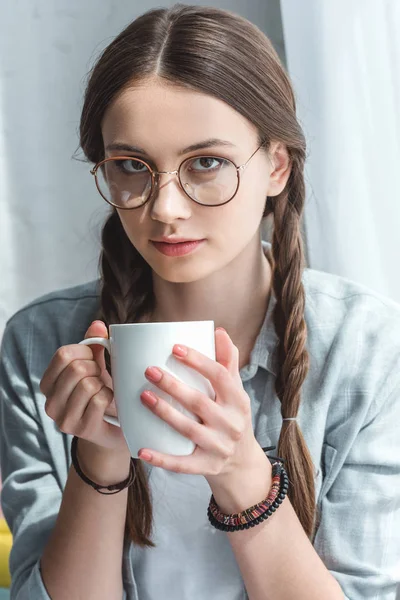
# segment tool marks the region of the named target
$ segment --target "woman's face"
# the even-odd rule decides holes
[[[158,276],[170,282],[188,282],[202,279],[228,265],[258,235],[267,195],[276,195],[283,189],[289,174],[282,180],[282,160],[279,173],[281,178],[275,177],[275,163],[270,161],[262,147],[252,158],[242,174],[238,191],[232,201],[220,206],[202,206],[190,199],[181,188],[177,175],[161,174],[158,194],[141,207],[133,210],[117,210],[124,229],[131,242]],[[106,157],[122,155],[140,158],[151,164],[159,171],[172,171],[177,169],[183,159],[199,155],[220,156],[230,159],[238,166],[246,162],[257,148],[257,132],[254,126],[227,104],[211,96],[165,84],[159,79],[153,79],[125,91],[109,107],[101,124]],[[168,256],[159,251],[152,241],[171,236],[194,240],[204,240],[193,252],[180,256]],[[208,148],[182,153],[182,149],[212,139],[224,140]],[[122,151],[109,148],[113,143],[138,147],[145,152]],[[206,161],[197,166],[203,167],[216,164]],[[287,155],[282,152],[281,158]]]

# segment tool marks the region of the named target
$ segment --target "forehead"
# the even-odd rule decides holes
[[[228,140],[239,146],[256,138],[256,128],[244,117],[229,105],[215,97],[195,91],[152,81],[126,90],[118,96],[106,111],[102,124],[104,144],[119,141],[144,146],[150,151],[162,146],[175,147],[177,151],[181,148],[210,137],[216,137]]]

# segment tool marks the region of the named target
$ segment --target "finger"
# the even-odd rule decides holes
[[[93,360],[95,356],[100,359],[97,361],[101,368],[105,370],[104,354],[99,358],[100,351],[98,348],[105,349],[96,343],[93,347],[79,344],[70,344],[61,347],[56,351],[42,377],[40,384],[40,391],[47,397],[51,395],[55,384],[62,371],[74,360]],[[102,321],[95,321],[89,327],[85,335],[85,340],[89,337],[108,337],[107,329]]]
[[[55,407],[51,405],[51,400],[48,402],[50,415],[56,422],[61,430],[67,433],[78,432],[81,428],[80,422],[89,402],[90,403],[93,397],[102,392],[103,388],[107,391],[106,387],[98,377],[85,377],[78,382],[74,390],[69,394],[65,402],[60,402],[58,397]],[[107,404],[111,401],[113,395],[110,390],[110,399]]]
[[[104,386],[97,394],[90,399],[82,416],[80,423],[82,430],[82,436],[92,440],[97,443],[105,447],[113,447],[116,443],[120,444],[123,437],[122,429],[104,421],[104,415],[107,414],[113,400],[113,394],[110,389]]]
[[[173,348],[173,355],[186,365],[194,369],[209,380],[214,390],[218,397],[216,400],[217,402],[230,397],[237,392],[237,384],[226,367],[218,362],[213,360],[194,349],[189,347],[185,347],[181,344],[176,344]],[[176,346],[186,349],[186,356],[181,356],[175,353]]]
[[[161,378],[156,382],[149,377],[149,370],[146,370],[145,375],[156,388],[147,390],[142,393],[143,397],[149,396],[145,392],[155,393],[158,400],[157,388],[167,393],[173,400],[178,402],[176,409],[169,410],[170,403],[163,400],[158,403],[154,408],[156,413],[163,418],[165,413],[167,418],[174,415],[178,420],[179,416],[174,414],[179,411],[181,406],[191,413],[199,417],[202,423],[209,425],[212,429],[224,431],[233,438],[237,436],[237,426],[232,417],[231,412],[217,402],[198,390],[177,379],[171,374],[160,369],[157,370],[161,373]],[[184,425],[191,426],[191,422],[181,421]],[[198,440],[193,439],[197,445],[202,445]],[[184,419],[190,418],[185,415]],[[158,413],[161,409],[163,413]]]
[[[233,343],[229,335],[225,329],[221,328],[217,328],[215,332],[216,361],[223,365],[233,376],[239,371],[239,352],[237,347]]]
[[[84,339],[87,339],[91,337],[100,337],[108,339],[108,331],[106,325],[101,321],[97,320],[92,322],[85,334]],[[106,371],[105,357],[104,356],[105,348],[100,344],[91,344],[90,348],[92,348],[93,358],[101,367],[102,371]]]
[[[166,470],[178,473],[206,475],[205,466],[200,463],[202,462],[193,460],[193,454],[188,456],[181,456],[169,455],[161,453],[152,449],[142,448],[137,452],[140,459],[150,463],[151,465],[162,468]],[[146,455],[150,455],[148,459]],[[197,448],[193,451],[196,452]]]
[[[47,396],[45,406],[47,411],[51,406],[51,411],[47,413],[54,419],[63,412],[69,397],[81,380],[97,377],[98,381],[101,381],[99,377],[101,369],[95,361],[91,360],[74,360],[61,372],[51,391]]]
[[[58,348],[58,349],[53,356],[40,382],[40,390],[47,398],[52,394],[56,382],[61,374],[73,361],[80,360],[91,360],[93,363],[93,354],[91,349],[87,346],[76,344],[71,344]]]
[[[87,399],[88,387],[87,383],[83,386],[79,385],[71,396],[68,403],[68,408],[64,415],[57,420],[60,430],[67,433],[90,440],[102,446],[112,448],[121,442],[122,431],[118,428],[104,421],[104,416],[107,412],[107,408],[111,405],[113,398],[113,392],[96,379],[93,385],[93,389],[89,393],[96,390],[99,384],[103,386],[89,400]]]
[[[155,397],[157,401],[155,405],[150,406],[148,403],[149,395],[145,391],[141,396],[142,404],[174,429],[180,433],[185,437],[192,440],[195,444],[207,450],[215,452],[219,450],[219,443],[211,429],[200,423],[195,419],[185,415],[178,409],[173,406],[168,402],[156,395]]]

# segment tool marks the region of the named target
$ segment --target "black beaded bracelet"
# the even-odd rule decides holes
[[[235,525],[229,525],[216,519],[211,510],[212,505],[216,506],[212,495],[211,497],[207,512],[208,518],[211,524],[216,528],[223,531],[230,532],[246,529],[253,527],[265,520],[275,512],[287,494],[289,482],[287,474],[283,466],[284,459],[279,457],[275,457],[267,456],[272,464],[272,478],[279,476],[280,480],[278,492],[275,499],[272,504],[268,505],[265,500],[243,511],[236,516],[245,518],[247,522]],[[225,520],[236,515],[221,515]],[[251,519],[251,514],[258,514],[259,516]],[[264,451],[276,448],[275,447],[263,448]]]
[[[74,435],[71,445],[71,457],[72,463],[77,473],[82,480],[101,494],[106,495],[113,495],[132,485],[136,477],[136,472],[134,466],[133,460],[131,457],[130,466],[130,472],[127,479],[117,484],[113,484],[106,486],[102,486],[94,482],[87,477],[81,469],[77,457],[77,447],[78,437]],[[106,492],[100,491],[102,490],[109,490]]]

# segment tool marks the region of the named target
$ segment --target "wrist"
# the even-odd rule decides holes
[[[272,486],[272,466],[268,458],[260,447],[261,453],[257,452],[253,461],[249,461],[244,467],[236,470],[227,477],[220,478],[216,477],[207,477],[208,482],[215,500],[220,510],[225,514],[232,514],[241,512],[266,499]]]
[[[126,479],[129,475],[131,458],[129,452],[116,452],[107,448],[103,448],[83,438],[79,438],[76,449],[78,462],[84,474],[95,483],[104,486],[116,484]]]

